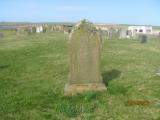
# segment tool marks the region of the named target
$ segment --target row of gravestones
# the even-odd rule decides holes
[[[19,27],[16,29],[17,33],[17,35],[26,34],[24,33],[29,34],[35,33],[48,32],[53,32],[55,31],[60,32],[64,32],[64,34],[69,34],[71,31],[73,27],[74,26],[60,25],[44,25],[42,26],[33,26]],[[110,39],[119,38],[120,36],[123,37],[119,34],[121,34],[121,31],[118,29],[111,28],[107,31],[103,31],[99,30],[103,36],[106,36]]]
[[[119,39],[128,38],[126,37],[130,35],[129,34],[127,30],[126,29],[122,29],[117,27],[118,28],[114,28],[110,27],[110,28],[107,29],[109,30],[103,30],[103,32],[100,28],[99,31],[101,32],[102,36],[104,36],[108,38],[109,39]]]
[[[44,26],[40,25],[42,26],[33,26],[23,27],[17,28],[17,32],[18,36],[20,34],[26,33],[30,34],[35,33],[48,32],[52,32],[56,31],[60,32],[64,32],[64,34],[69,34],[71,31],[73,27],[72,25],[68,26],[70,25],[42,25]],[[109,39],[118,39],[116,38],[120,39],[127,38],[129,35],[130,37],[130,32],[126,30],[124,30],[120,28],[111,28],[113,27],[110,28],[106,31],[103,30],[103,31],[99,29],[100,32],[102,36],[106,36]],[[138,38],[137,36],[136,38]]]
[[[24,33],[30,34],[35,33],[50,32],[54,32],[55,31],[60,32],[64,32],[66,34],[70,33],[72,28],[72,26],[58,25],[45,25],[41,26],[31,26],[19,27],[16,29],[17,33],[17,35],[26,34]]]
[[[27,27],[19,27],[16,29],[17,33],[17,35],[26,34],[30,34],[38,32],[40,32],[40,31],[39,27],[38,29],[35,27],[29,26]]]
[[[47,25],[45,26],[48,32],[49,31],[54,32],[52,31],[64,32],[66,34],[70,33],[73,26],[69,25],[71,26],[67,25]]]
[[[18,35],[22,35],[26,34],[28,35],[36,33],[40,33],[51,32],[57,31],[55,32],[64,32],[64,34],[69,34],[71,32],[72,26],[58,25],[45,25],[41,26],[43,25],[40,25],[36,26],[24,26],[18,27],[14,29],[11,30]],[[0,38],[3,38],[4,36],[4,34],[0,32]]]
[[[17,35],[25,34],[26,32],[26,34],[39,33],[45,32],[45,30],[43,26],[27,26],[23,27],[19,27],[16,29],[17,33]]]

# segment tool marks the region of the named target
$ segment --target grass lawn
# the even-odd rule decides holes
[[[64,86],[68,80],[69,68],[68,61],[69,63],[69,58],[67,50],[67,44],[68,36],[61,33],[40,33],[42,34],[26,35],[17,36],[13,34],[8,34],[2,38],[0,38],[0,120],[72,120],[76,119],[89,120],[160,120],[160,76],[155,74],[159,71],[160,73],[160,40],[150,40],[145,44],[140,44],[140,42],[136,40],[110,40],[104,39],[103,49],[101,58],[102,62],[101,72],[102,72],[103,79],[107,86],[107,90],[102,92],[88,92],[70,97],[64,96]],[[148,104],[129,104],[129,101],[148,101]]]

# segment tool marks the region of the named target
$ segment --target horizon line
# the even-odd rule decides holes
[[[28,21],[0,21],[0,23],[75,23],[75,24],[79,22],[80,20],[76,22],[74,21],[58,21],[60,22],[56,21],[51,21],[53,22],[49,21],[48,22],[46,21],[40,22],[36,21],[38,22]],[[141,24],[127,23],[111,23],[107,22],[109,23],[105,22],[91,22],[95,24],[100,24],[113,25],[135,25],[140,26],[138,25],[145,26],[153,26],[160,27],[160,25],[146,24]]]

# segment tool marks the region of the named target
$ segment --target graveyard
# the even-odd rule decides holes
[[[68,49],[69,39],[69,35],[59,31],[50,31],[33,34],[23,34],[17,35],[16,31],[8,30],[0,30],[1,34],[2,32],[4,37],[0,37],[0,120],[76,120],[117,120],[160,120],[160,86],[160,55],[160,39],[154,38],[147,39],[147,43],[142,43],[137,39],[130,39],[124,38],[120,39],[114,38],[108,39],[104,34],[102,37],[102,43],[100,61],[100,75],[104,84],[106,89],[102,91],[87,91],[73,95],[65,95],[64,89],[67,82],[68,84],[70,70],[69,59],[70,59]]]

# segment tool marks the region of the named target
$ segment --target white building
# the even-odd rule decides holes
[[[152,30],[153,32],[152,27],[153,26],[129,26],[128,29],[128,31],[131,35],[133,37],[137,34],[152,34]]]

